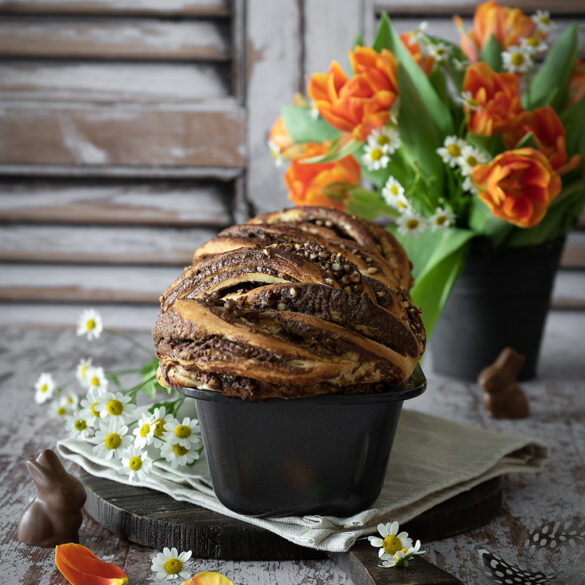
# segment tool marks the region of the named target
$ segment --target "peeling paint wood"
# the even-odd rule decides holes
[[[113,107],[79,106],[57,104],[40,107],[37,103],[23,104],[4,103],[0,107],[0,164],[75,165],[99,166],[112,165],[191,166],[243,167],[245,163],[244,148],[244,109],[231,101],[222,101],[198,106],[172,107],[168,104],[144,107],[117,105]]]
[[[14,100],[109,102],[192,102],[227,97],[229,93],[229,64],[159,63],[110,63],[83,61],[63,63],[25,60],[0,62],[0,100]]]
[[[207,181],[142,181],[130,182],[106,180],[66,180],[40,181],[0,180],[0,221],[14,223],[18,222],[63,224],[144,225],[172,226],[177,227],[210,226],[222,227],[232,223],[231,207],[234,191],[233,182]]]
[[[174,22],[153,20],[92,18],[74,19],[70,18],[50,20],[4,16],[0,23],[0,57],[16,57],[126,59],[135,59],[226,60],[230,58],[229,25],[222,20],[185,20]]]

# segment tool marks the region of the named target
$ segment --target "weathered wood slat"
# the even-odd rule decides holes
[[[569,234],[561,260],[561,265],[566,268],[576,268],[585,269],[585,232],[581,231],[574,231]]]
[[[0,13],[32,13],[55,14],[104,14],[127,15],[145,15],[149,14],[160,15],[220,16],[229,15],[231,11],[230,0],[92,0],[0,0]]]
[[[0,21],[0,56],[68,58],[129,59],[140,59],[225,60],[230,58],[229,25],[221,21],[180,21],[176,22],[130,19],[64,19],[54,20],[6,17]]]
[[[555,280],[553,291],[553,307],[561,309],[566,309],[585,310],[585,271],[560,270]]]
[[[18,181],[0,181],[0,221],[17,222],[80,224],[158,225],[163,226],[225,226],[232,223],[231,207],[234,194],[234,183],[202,181],[195,183],[191,181],[159,182],[125,182],[124,181],[93,180]]]
[[[478,2],[473,2],[469,0],[449,0],[445,2],[441,0],[409,0],[408,2],[402,3],[398,6],[390,1],[379,1],[375,3],[375,10],[377,14],[383,11],[394,11],[403,14],[413,13],[424,14],[444,14],[454,12],[458,12],[461,14],[473,14]],[[553,4],[548,0],[517,0],[509,4],[519,8],[524,12],[533,12],[537,10],[548,10],[555,14],[568,13],[572,14],[577,13],[585,13],[585,6],[581,0],[561,0],[557,1]]]
[[[15,262],[49,262],[90,263],[94,262],[146,264],[189,265],[195,248],[212,238],[218,230],[206,228],[165,228],[70,226],[49,225],[43,226],[13,225],[3,225],[1,229],[0,260]],[[46,269],[37,267],[34,270],[51,273],[51,268]],[[31,266],[23,265],[22,269],[26,272],[31,270]],[[76,270],[72,266],[65,269]]]
[[[15,104],[5,103],[0,108],[0,164],[75,165],[101,166],[114,165],[197,166],[242,167],[244,163],[243,145],[244,141],[244,109],[229,100],[217,103],[183,107],[166,105],[143,107],[124,105],[106,107],[63,105]]]
[[[75,62],[67,63],[36,61],[1,61],[0,66],[0,100],[16,100],[108,102],[157,102],[196,101],[230,96],[229,64],[141,63],[130,63]]]

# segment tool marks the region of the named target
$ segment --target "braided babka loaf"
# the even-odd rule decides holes
[[[256,217],[245,224],[228,228],[195,251],[193,263],[161,296],[161,311],[153,331],[155,346],[160,362],[156,378],[165,387],[197,387],[251,400],[275,397],[291,398],[330,393],[359,393],[385,391],[410,377],[425,348],[425,334],[418,308],[412,305],[408,291],[411,285],[410,263],[403,249],[394,237],[381,227],[329,208],[300,207]]]

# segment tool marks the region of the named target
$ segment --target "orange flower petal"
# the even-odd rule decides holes
[[[55,553],[55,562],[58,569],[69,582],[73,585],[124,585],[128,582],[128,578],[124,571],[116,565],[101,560],[97,557],[88,549],[76,543],[69,543],[56,546]]]
[[[199,573],[188,580],[183,582],[181,585],[234,585],[228,578],[221,574],[216,572],[210,572],[207,571]]]

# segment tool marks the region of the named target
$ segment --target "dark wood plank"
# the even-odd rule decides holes
[[[573,231],[568,236],[561,260],[561,266],[565,268],[580,269],[585,269],[585,231]]]
[[[168,21],[129,19],[60,19],[50,20],[5,16],[0,23],[0,57],[15,57],[128,59],[225,60],[231,57],[228,22],[205,20]]]
[[[52,165],[114,166],[119,165],[241,167],[246,162],[243,152],[245,111],[232,100],[214,103],[181,107],[168,105],[142,107],[127,105],[96,107],[97,106],[51,105],[5,103],[0,113],[0,165],[17,165],[21,164]]]

